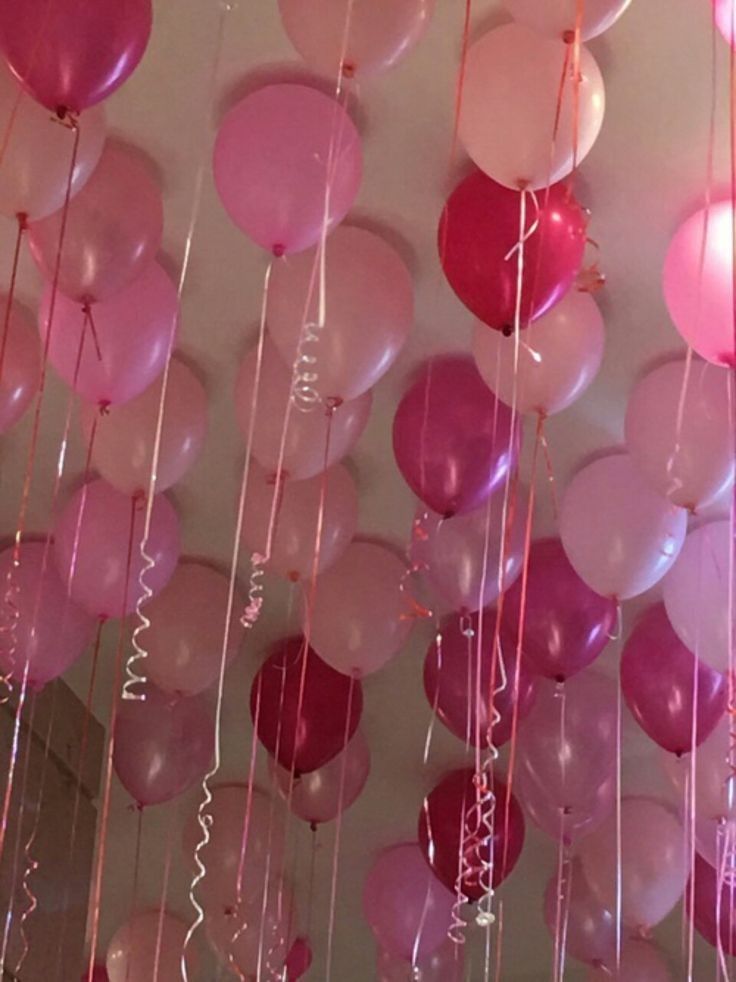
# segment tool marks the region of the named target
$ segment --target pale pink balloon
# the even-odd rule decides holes
[[[608,966],[591,970],[587,977],[588,982],[674,982],[674,978],[662,951],[653,942],[640,938],[629,938],[622,946],[620,962],[616,969],[615,958]]]
[[[560,512],[560,537],[569,560],[580,577],[594,590],[603,596],[623,600],[641,594],[659,582],[675,562],[684,541],[687,527],[687,513],[658,495],[644,480],[628,455],[616,453],[598,459],[584,467],[570,482],[563,495]]]
[[[308,399],[318,393],[323,398],[352,399],[369,389],[384,375],[405,343],[413,325],[414,301],[411,274],[397,252],[376,234],[358,227],[341,226],[327,238],[324,258],[325,284],[323,297],[320,287],[320,257],[318,248],[287,259],[274,266],[269,296],[268,321],[269,333],[285,362],[291,366],[299,354],[304,360],[304,373],[311,376],[302,386],[302,397]],[[324,322],[320,323],[320,300],[325,304]]]
[[[572,41],[580,16],[580,35],[582,40],[588,40],[602,33],[613,25],[628,7],[632,0],[585,0],[581,3],[577,0],[544,0],[543,4],[537,0],[503,0],[505,7],[515,20],[546,36]]]
[[[277,493],[275,478],[264,471],[256,462],[252,461],[248,481],[241,540],[248,550],[265,555],[275,496],[276,500],[274,531],[268,565],[270,570],[292,581],[311,578],[316,557],[318,572],[322,572],[334,564],[345,551],[355,534],[358,518],[358,492],[349,471],[343,465],[336,465],[323,474],[300,481],[285,481]]]
[[[629,396],[626,415],[625,432],[627,448],[633,460],[652,487],[675,504],[693,511],[710,504],[734,479],[734,429],[729,406],[729,372],[695,358],[686,377],[686,362],[676,361],[659,366],[639,380]]]
[[[281,979],[283,966],[296,935],[296,914],[292,891],[288,885],[272,880],[265,885],[260,882],[244,902],[228,910],[209,913],[206,919],[207,936],[221,963],[232,968],[239,978]],[[266,890],[264,911],[264,890]]]
[[[50,329],[49,361],[64,381],[75,389],[84,400],[98,406],[127,402],[141,394],[163,370],[177,324],[178,312],[177,290],[169,277],[158,264],[151,264],[134,283],[111,299],[92,306],[93,329],[86,320],[84,311],[78,303],[57,294],[50,328],[52,287],[48,285],[42,297],[38,320],[39,331],[44,342]],[[80,345],[83,350],[77,371]]]
[[[329,231],[343,219],[357,196],[362,177],[362,155],[359,135],[350,117],[338,102],[314,88],[295,84],[268,85],[250,94],[229,111],[221,123],[214,147],[213,167],[215,183],[222,202],[232,221],[260,246],[277,256],[301,251],[317,243],[325,230]]]
[[[62,221],[66,222],[58,278],[59,290],[69,298],[81,302],[98,302],[109,298],[131,284],[153,260],[160,246],[163,229],[163,205],[161,191],[143,163],[129,151],[112,144],[106,146],[98,165],[82,189],[71,202],[65,216],[63,209],[30,224],[29,243],[33,258],[47,281],[52,282],[55,277]]]
[[[253,447],[253,455],[266,470],[276,474],[281,461],[284,476],[298,480],[315,476],[347,455],[361,436],[369,418],[373,395],[368,392],[329,411],[323,401],[306,411],[290,403],[292,388],[292,371],[282,362],[272,343],[265,343],[257,397]],[[257,348],[252,348],[241,363],[235,390],[235,414],[242,433],[247,440],[253,404],[253,397],[257,376]],[[283,462],[279,459],[287,409],[289,414],[284,447]],[[329,431],[329,451],[325,453]],[[333,412],[331,424],[328,419],[329,412]]]
[[[75,135],[73,128],[63,125],[24,91],[3,63],[0,67],[0,141],[3,147],[0,157],[0,212],[10,218],[21,214],[33,222],[61,208],[64,202],[72,160]],[[76,194],[85,184],[100,158],[106,134],[105,112],[101,105],[81,114],[79,118],[79,140],[71,183],[71,194]]]
[[[727,42],[734,46],[734,27],[735,21],[734,4],[734,0],[713,0],[716,24],[721,34]]]
[[[61,675],[80,657],[92,639],[95,620],[70,600],[54,566],[53,549],[42,542],[24,542],[20,548],[18,568],[13,569],[13,547],[0,553],[0,592],[11,601],[16,614],[11,625],[4,626],[5,640],[0,650],[0,665],[16,679],[22,679],[28,665],[28,683],[36,689]]]
[[[148,980],[159,982],[181,982],[181,958],[189,924],[165,911],[149,910],[136,913],[116,931],[107,948],[106,967],[110,982],[128,982]],[[193,945],[187,951],[187,968],[191,978],[197,970],[197,960]]]
[[[163,380],[162,375],[138,397],[118,406],[112,406],[101,413],[97,406],[86,404],[81,407],[81,424],[86,445],[92,445],[91,463],[102,477],[115,488],[127,494],[148,493],[155,449]],[[207,397],[203,386],[194,373],[180,361],[172,360],[169,371],[154,487],[155,494],[164,491],[179,481],[193,466],[203,447],[207,429]]]
[[[675,326],[686,342],[707,361],[720,365],[734,366],[733,305],[733,218],[731,201],[714,202],[708,209],[699,210],[679,226],[671,242],[665,259],[663,284],[665,301]]]
[[[178,695],[193,695],[203,692],[217,681],[220,672],[229,592],[229,578],[207,565],[190,561],[180,563],[166,587],[152,600],[145,613],[151,624],[140,639],[148,655],[144,669],[153,682],[163,690]],[[227,665],[235,658],[241,645],[245,629],[239,620],[246,604],[242,592],[236,587],[225,656]]]
[[[4,433],[14,425],[25,413],[38,389],[41,370],[41,352],[38,337],[27,317],[19,306],[13,302],[8,315],[7,334],[0,328],[0,433]],[[0,294],[0,316],[5,317],[9,298],[4,294]]]
[[[342,752],[322,767],[296,777],[276,763],[272,763],[272,770],[279,790],[294,814],[308,823],[322,823],[331,821],[351,806],[361,794],[369,775],[371,763],[370,748],[361,732],[357,731]]]
[[[676,562],[663,583],[663,598],[669,619],[676,633],[689,650],[700,659],[719,671],[728,670],[732,628],[729,599],[729,574],[732,544],[729,520],[720,520],[703,525],[689,533]]]
[[[310,588],[305,585],[302,620],[310,644],[324,661],[339,672],[359,678],[377,671],[402,649],[409,639],[414,623],[409,597],[401,590],[406,578],[406,565],[392,551],[380,545],[368,542],[353,542],[340,559],[326,572],[317,579],[315,598],[310,612]]]
[[[407,960],[393,956],[390,952],[379,950],[377,961],[377,982],[464,982],[465,946],[448,939],[440,948],[414,966]]]
[[[585,158],[595,142],[602,124],[605,107],[603,80],[596,61],[586,48],[580,50],[580,83],[576,90],[571,73],[566,74],[556,135],[554,139],[558,97],[565,59],[570,56],[563,42],[543,38],[526,27],[512,22],[487,33],[471,46],[466,60],[462,105],[459,122],[459,136],[469,155],[482,171],[499,183],[511,188],[543,188],[564,178]]]
[[[689,852],[684,848],[683,829],[676,815],[662,803],[652,798],[631,796],[623,798],[621,804],[621,906],[623,923],[631,929],[647,931],[662,921],[682,897],[690,870]],[[616,845],[617,818],[614,814],[580,843],[579,852],[585,876],[599,900],[611,910],[617,909],[617,875],[618,861]]]
[[[597,305],[590,295],[573,289],[555,306],[521,333],[518,349],[515,340],[478,322],[473,334],[473,352],[477,368],[491,390],[507,405],[516,407],[518,412],[551,415],[565,409],[580,397],[597,375],[603,356],[605,338],[603,320]],[[514,393],[514,371],[516,365],[516,389]]]
[[[94,616],[102,618],[118,618],[133,612],[143,595],[140,578],[146,562],[139,552],[144,532],[145,500],[124,495],[100,480],[95,480],[77,489],[58,517],[54,529],[54,556],[57,568],[73,600]],[[146,551],[154,565],[145,572],[144,584],[155,596],[172,577],[179,555],[180,543],[179,520],[173,507],[166,497],[159,495],[154,500]]]
[[[553,940],[563,925],[567,954],[588,965],[615,965],[616,951],[616,922],[614,914],[603,906],[593,893],[584,875],[580,861],[575,859],[565,867],[562,878],[556,872],[551,876],[545,889],[543,910],[545,923]]]

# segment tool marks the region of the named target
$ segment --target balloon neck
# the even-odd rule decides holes
[[[98,403],[98,409],[100,416],[105,416],[109,415],[111,404],[109,400],[103,400]]]
[[[514,329],[512,325],[507,323],[501,327],[501,332],[504,337],[510,337],[514,334]]]
[[[343,61],[341,67],[341,72],[343,77],[347,79],[351,79],[355,77],[356,67],[354,63],[350,61]]]
[[[25,232],[28,228],[28,217],[27,213],[23,212],[17,212],[16,216],[19,232]]]
[[[576,36],[576,31],[573,29],[567,29],[562,34],[562,39],[565,44],[574,44]]]
[[[273,245],[272,249],[272,253],[275,258],[282,258],[285,254],[285,245],[278,243]]]

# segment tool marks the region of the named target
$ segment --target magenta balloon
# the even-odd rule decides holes
[[[290,408],[282,461],[280,453],[284,424],[292,390],[292,372],[282,361],[273,345],[268,342],[264,348],[257,399],[253,446],[253,455],[264,469],[274,474],[281,468],[285,477],[300,480],[315,476],[347,455],[363,433],[371,411],[372,395],[368,392],[337,407],[333,412],[331,426],[324,404],[316,405],[310,412],[304,412],[292,404]],[[241,431],[247,440],[253,404],[253,397],[257,374],[257,348],[252,348],[242,361],[235,388],[235,413]]]
[[[215,182],[221,200],[232,221],[260,246],[276,255],[298,252],[316,244],[325,229],[330,230],[343,219],[355,200],[362,179],[362,155],[359,135],[350,117],[337,102],[314,88],[293,84],[278,84],[265,87],[249,95],[228,112],[220,126],[215,145],[213,163]]]
[[[394,956],[387,951],[379,951],[377,961],[377,982],[461,982],[465,979],[464,968],[465,961],[464,946],[449,939],[439,948],[419,964],[412,966],[411,962]]]
[[[628,707],[643,730],[658,744],[670,753],[683,754],[701,743],[713,730],[726,711],[728,696],[726,678],[696,659],[677,637],[670,624],[664,606],[658,605],[649,609],[635,627],[624,648],[621,660],[621,686]]]
[[[306,975],[312,965],[313,959],[313,955],[310,943],[307,938],[297,937],[293,943],[288,953],[285,964],[286,972],[286,982],[294,982]]]
[[[205,923],[208,940],[223,965],[231,967],[240,979],[262,978],[283,979],[283,967],[294,940],[296,929],[296,915],[291,887],[272,879],[267,885],[267,892],[263,898],[264,884],[258,884],[242,903],[226,910],[215,910],[207,915]]]
[[[273,763],[272,768],[278,788],[293,813],[306,822],[316,824],[332,821],[353,804],[361,794],[370,773],[371,757],[369,746],[361,732],[357,730],[344,750],[326,764],[314,771],[292,778],[291,772]]]
[[[502,613],[504,630],[513,643],[517,643],[520,630],[523,634],[523,656],[527,668],[534,673],[561,682],[584,669],[598,657],[607,645],[616,626],[617,613],[615,601],[601,597],[587,586],[571,566],[559,539],[544,539],[531,543],[525,589],[521,579],[517,579],[505,595]]]
[[[720,885],[720,896],[718,871],[700,856],[696,854],[692,877],[692,884],[689,882],[685,893],[687,911],[697,931],[711,946],[716,947],[720,944],[725,955],[736,955],[736,920],[733,915],[733,889],[728,877],[724,877]]]
[[[85,314],[78,303],[57,294],[50,331],[49,359],[56,372],[86,401],[99,406],[126,402],[141,394],[163,370],[177,324],[178,306],[176,288],[160,266],[153,264],[129,287],[110,300],[95,305],[93,309],[94,330],[99,346],[99,357],[91,327],[85,328]],[[48,334],[52,288],[47,286],[40,305],[38,323],[42,341]],[[77,362],[82,341],[82,354],[78,372]]]
[[[655,493],[642,478],[628,454],[614,454],[597,459],[578,472],[565,490],[560,509],[560,537],[567,556],[579,576],[601,596],[623,600],[636,596],[654,586],[673,565],[684,542],[687,525],[687,514]]]
[[[434,511],[445,517],[474,510],[499,486],[516,462],[517,450],[516,430],[512,430],[510,413],[487,388],[471,360],[464,357],[450,356],[428,362],[400,401],[393,423],[393,445],[397,463],[406,482],[418,497]]]
[[[515,650],[511,645],[505,646],[506,637],[499,638],[504,657],[506,684],[502,687],[501,667],[493,655],[496,632],[497,611],[492,609],[472,614],[467,625],[457,616],[446,618],[440,626],[441,642],[431,641],[424,660],[424,688],[427,699],[441,721],[455,736],[471,745],[485,747],[489,738],[498,748],[511,738],[515,718],[521,722],[528,714],[535,698],[535,682],[521,665],[517,681],[516,674]],[[477,690],[478,683],[480,687],[479,700]]]
[[[13,302],[10,308],[6,334],[3,338],[0,331],[0,433],[4,433],[19,421],[29,406],[39,387],[41,368],[41,352],[37,335],[21,308]],[[6,295],[0,293],[0,311],[6,312],[9,299]]]
[[[600,34],[612,26],[630,4],[632,0],[584,0],[584,5],[579,5],[577,0],[547,0],[541,5],[535,0],[503,0],[504,5],[515,20],[544,35],[559,39],[570,39],[570,35],[576,31],[580,17],[580,35],[582,40],[587,40]]]
[[[142,689],[145,701],[121,701],[116,719],[113,761],[116,773],[121,783],[139,806],[158,805],[176,798],[202,779],[211,761],[214,748],[214,722],[211,712],[202,697],[180,698],[163,693],[148,682]]]
[[[656,945],[646,939],[633,937],[623,942],[619,966],[616,968],[615,959],[606,967],[592,970],[587,977],[587,982],[648,982],[673,982],[673,977],[664,955]]]
[[[101,480],[94,480],[76,491],[60,514],[54,528],[54,555],[57,568],[73,600],[94,616],[102,618],[117,618],[133,612],[142,594],[140,579],[145,563],[139,552],[144,531],[145,501],[121,494]],[[155,595],[167,584],[173,573],[179,556],[180,541],[179,522],[173,506],[163,495],[154,499],[146,551],[154,564],[144,577],[145,586]]]
[[[419,962],[429,957],[444,944],[451,925],[455,896],[435,878],[417,843],[406,843],[385,849],[373,865],[366,878],[363,891],[363,910],[377,943],[390,954],[410,962],[415,959]]]
[[[107,948],[106,967],[110,982],[130,982],[134,979],[154,979],[158,982],[177,982],[181,977],[181,957],[188,929],[188,924],[165,911],[150,910],[134,913],[116,932]],[[197,969],[197,960],[192,945],[187,952],[187,970],[193,974]]]
[[[95,620],[70,600],[54,566],[53,549],[42,542],[24,542],[20,548],[18,568],[13,569],[13,547],[0,553],[0,588],[4,597],[9,592],[15,613],[12,624],[5,627],[6,639],[0,650],[0,664],[4,673],[11,673],[15,679],[22,679],[28,665],[28,683],[36,689],[63,674],[83,653],[92,638]]]
[[[545,923],[552,939],[558,935],[558,917],[560,925],[564,924],[564,934],[567,954],[588,965],[615,965],[616,951],[616,917],[598,901],[586,880],[579,860],[575,859],[569,864],[567,876],[559,883],[557,872],[552,875],[545,889],[543,911]]]

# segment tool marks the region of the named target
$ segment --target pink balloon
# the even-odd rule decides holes
[[[733,0],[713,0],[716,24],[721,34],[728,43],[734,46],[734,7]]]
[[[464,946],[448,940],[430,956],[422,960],[421,964],[414,966],[404,959],[395,957],[388,952],[379,951],[377,968],[378,982],[464,982]]]
[[[252,460],[248,481],[242,532],[242,543],[252,552],[266,555],[272,511],[275,519],[268,565],[270,570],[292,581],[311,579],[316,558],[318,572],[322,572],[334,564],[346,550],[356,531],[358,518],[358,492],[349,471],[343,465],[336,465],[321,475],[299,481],[285,481],[277,493],[275,479]],[[275,513],[273,508],[275,495],[278,499]]]
[[[602,124],[605,106],[603,79],[595,59],[585,47],[580,50],[580,83],[576,88],[566,75],[558,118],[558,97],[565,59],[569,56],[564,43],[543,38],[522,25],[511,23],[488,32],[471,46],[466,59],[462,106],[459,122],[459,137],[469,155],[479,168],[499,183],[512,188],[544,188],[568,175],[587,155],[595,142]],[[530,64],[536,66],[533,72],[527,71]]]
[[[3,8],[0,18],[0,48],[13,72],[38,102],[61,115],[66,111],[77,113],[106,98],[127,80],[141,59],[148,43],[152,24],[151,0],[96,0],[91,4],[84,0],[64,0],[63,4],[50,6],[45,0],[27,0],[20,9]]]
[[[658,947],[650,941],[640,938],[629,938],[622,946],[620,962],[617,970],[615,960],[605,968],[596,969],[588,973],[588,982],[660,982],[673,982],[673,977],[664,955]]]
[[[213,163],[215,183],[222,202],[232,221],[260,246],[277,256],[301,251],[316,244],[324,230],[330,230],[343,219],[354,202],[362,179],[362,155],[359,135],[350,117],[336,101],[308,86],[292,84],[269,85],[249,95],[228,112],[220,126],[215,145]]]
[[[38,321],[39,331],[44,342],[50,330],[49,359],[56,372],[86,401],[98,406],[126,402],[141,394],[163,370],[177,324],[178,302],[175,286],[161,267],[154,263],[144,271],[136,282],[110,300],[93,306],[94,332],[89,324],[85,327],[85,314],[79,304],[57,294],[52,322],[49,327],[52,288],[48,285],[42,297]],[[80,345],[83,350],[77,371]]]
[[[511,414],[488,390],[470,359],[460,356],[450,356],[428,362],[400,401],[393,423],[393,447],[398,466],[409,487],[431,509],[446,518],[478,508],[503,481],[516,462],[517,450],[516,430],[511,427]]]
[[[310,587],[305,586],[302,620],[311,644],[324,661],[338,671],[359,678],[377,671],[402,649],[409,639],[414,623],[408,598],[402,590],[406,577],[406,565],[392,552],[383,546],[368,542],[353,542],[338,561],[317,580],[314,602],[310,611]]]
[[[143,688],[145,701],[121,701],[115,726],[114,767],[119,780],[140,807],[160,804],[176,798],[202,779],[211,761],[214,748],[214,721],[207,705],[201,697],[179,698],[163,693],[148,682]]]
[[[105,966],[100,964],[94,966],[91,982],[109,982],[109,978]],[[88,973],[85,971],[81,978],[80,982],[88,982]]]
[[[134,611],[142,593],[140,577],[145,565],[139,551],[144,531],[145,501],[121,494],[99,479],[82,486],[75,492],[59,516],[54,529],[54,555],[57,568],[73,600],[94,616],[102,618],[121,617]],[[179,521],[173,506],[164,496],[156,496],[154,502],[146,550],[154,565],[145,573],[144,584],[155,595],[167,584],[174,571],[179,553]]]
[[[369,418],[373,396],[368,392],[337,407],[332,413],[331,426],[328,419],[328,411],[322,402],[306,413],[294,405],[289,406],[292,390],[292,372],[281,360],[272,344],[267,343],[264,348],[256,408],[253,448],[253,455],[268,472],[277,473],[280,465],[284,476],[297,480],[315,476],[347,455],[361,436]],[[257,348],[252,348],[242,361],[235,388],[235,413],[241,431],[247,440],[253,404],[253,396],[257,375]],[[282,461],[280,451],[287,409],[289,413]],[[325,454],[329,433],[329,453]]]
[[[355,0],[279,0],[279,7],[284,28],[295,48],[310,67],[326,75],[332,80],[339,76],[365,78],[381,74],[391,68],[414,47],[426,31],[435,7],[435,0]]]
[[[476,365],[485,382],[502,402],[513,407],[515,398],[517,412],[551,415],[565,409],[578,399],[593,381],[601,365],[605,340],[603,320],[597,305],[589,294],[572,289],[562,300],[524,330],[517,350],[515,339],[478,322],[473,337],[473,352]],[[514,388],[514,364],[518,365]]]
[[[52,549],[42,542],[24,542],[20,548],[18,568],[13,569],[13,547],[0,552],[0,591],[12,601],[14,613],[11,623],[4,625],[5,638],[0,651],[0,663],[2,670],[17,679],[22,679],[28,665],[28,683],[36,689],[61,675],[80,657],[91,640],[94,629],[94,620],[68,598],[66,590],[55,569]]]
[[[323,398],[353,399],[373,386],[388,370],[406,341],[413,325],[414,303],[411,274],[396,251],[377,235],[358,227],[341,226],[327,238],[325,252],[325,287],[323,297],[320,288],[320,256],[318,248],[276,264],[273,270],[268,304],[268,327],[270,335],[285,362],[291,366],[301,354],[305,376],[309,375],[300,388],[302,399],[311,400],[318,394]],[[320,300],[326,305],[324,323],[320,323]]]
[[[515,20],[547,36],[570,41],[578,25],[578,17],[580,16],[580,35],[582,40],[588,40],[602,33],[613,25],[628,7],[632,0],[585,0],[583,7],[578,5],[578,0],[547,0],[541,5],[535,0],[504,0],[504,5]]]
[[[443,945],[452,923],[452,915],[455,896],[435,878],[417,843],[404,843],[384,850],[373,865],[366,878],[363,891],[363,910],[377,943],[390,954],[410,962],[414,960],[420,963],[429,957]]]
[[[170,581],[145,609],[150,625],[141,637],[141,642],[148,655],[144,671],[159,688],[175,695],[191,696],[202,692],[214,684],[219,677],[229,592],[229,579],[215,569],[201,563],[183,562],[178,565]],[[238,653],[245,630],[239,619],[246,604],[242,592],[236,588],[226,651],[226,664],[230,663]]]
[[[585,878],[580,861],[576,859],[567,866],[568,871],[560,881],[556,872],[552,875],[545,890],[543,912],[546,926],[553,940],[558,934],[558,925],[564,924],[564,934],[567,954],[588,965],[611,966],[616,961],[616,923],[614,915],[597,900]]]
[[[566,488],[560,509],[560,537],[569,560],[580,577],[601,596],[623,600],[636,596],[654,586],[673,565],[683,544],[687,525],[687,514],[656,494],[644,481],[628,455],[613,454],[596,460],[579,471]]]
[[[304,938],[297,937],[292,945],[287,957],[285,965],[286,971],[286,982],[294,982],[306,975],[312,965],[313,957],[311,947],[308,940]]]
[[[6,335],[0,328],[0,433],[4,433],[18,422],[28,408],[39,387],[41,367],[41,354],[38,338],[22,309],[13,302],[10,308]],[[9,299],[6,295],[0,293],[0,310],[4,319]]]
[[[120,406],[112,406],[101,413],[98,407],[88,404],[81,406],[81,425],[86,444],[92,446],[91,463],[109,484],[126,494],[148,493],[155,448],[163,380],[162,376],[139,396]],[[173,360],[170,365],[154,487],[155,492],[160,493],[175,484],[191,469],[202,450],[207,430],[207,398],[203,386],[191,370],[181,362]]]
[[[94,172],[65,212],[61,210],[30,224],[29,245],[34,259],[47,282],[55,280],[62,222],[66,222],[58,278],[59,289],[66,297],[79,302],[97,303],[108,299],[133,283],[152,262],[160,246],[163,229],[163,207],[161,191],[143,163],[129,151],[108,143]]]
[[[265,886],[261,883],[247,900],[231,909],[209,913],[205,922],[208,939],[223,965],[230,966],[240,978],[260,978],[281,979],[283,967],[294,940],[296,917],[291,889],[282,883],[268,882],[264,906],[262,895]]]
[[[733,888],[729,877],[721,878],[720,891],[718,871],[700,856],[696,854],[692,877],[695,884],[691,903],[691,884],[689,883],[686,892],[686,907],[698,933],[713,947],[718,947],[719,941],[724,953],[731,956],[736,954],[736,921],[733,910]]]
[[[689,874],[689,855],[684,848],[683,829],[677,817],[663,804],[651,798],[629,796],[621,800],[621,902],[623,923],[629,928],[645,931],[659,924],[675,906],[682,896]],[[584,873],[593,891],[604,906],[614,911],[617,902],[618,862],[616,843],[617,820],[615,815],[581,841],[579,849]]]
[[[612,808],[615,794],[615,742],[617,711],[616,687],[612,681],[590,669],[557,686],[540,680],[535,704],[520,729],[518,739],[518,794],[533,821],[551,837],[569,842],[587,834],[604,820]]]
[[[733,446],[734,438],[728,391],[728,372],[695,359],[685,385],[685,361],[676,361],[662,365],[642,378],[629,396],[625,427],[627,449],[642,475],[652,487],[676,505],[695,511],[710,503],[734,480]]]
[[[116,931],[107,949],[106,966],[110,982],[130,982],[134,979],[154,979],[158,982],[178,982],[181,978],[181,957],[189,925],[165,911],[150,910],[136,913]],[[192,945],[187,952],[187,971],[192,975],[197,971],[197,960]]]
[[[273,762],[272,767],[278,788],[293,813],[311,825],[332,821],[351,806],[361,794],[369,775],[371,763],[370,749],[361,732],[357,731],[342,752],[317,770],[293,778],[290,771]]]

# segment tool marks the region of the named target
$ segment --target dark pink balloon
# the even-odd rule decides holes
[[[557,935],[558,909],[561,921],[565,926],[566,951],[572,957],[587,964],[595,966],[615,964],[616,948],[616,923],[614,914],[603,906],[592,891],[585,878],[580,862],[574,859],[567,867],[567,873],[560,882],[556,872],[548,882],[544,896],[544,919],[550,934],[553,938]],[[562,898],[558,904],[558,895]]]
[[[487,388],[471,359],[459,355],[433,360],[427,364],[402,398],[396,413],[393,426],[393,448],[399,468],[411,490],[435,512],[446,517],[476,509],[502,481],[516,462],[518,437],[511,435],[511,412]]]
[[[659,604],[648,610],[636,625],[623,651],[620,670],[623,695],[633,716],[649,737],[666,750],[679,755],[690,751],[694,742],[697,747],[711,734],[727,709],[728,685],[723,675],[696,658],[679,639],[670,623],[663,605]]]
[[[61,0],[24,0],[0,5],[0,48],[14,73],[36,100],[52,111],[67,110],[78,112],[108,97],[132,74],[146,49],[152,26],[152,0]]]
[[[563,681],[588,666],[601,654],[615,628],[617,610],[615,600],[602,597],[589,588],[573,569],[559,539],[544,539],[532,543],[529,556],[523,619],[523,654],[528,670],[556,681]],[[514,643],[518,639],[522,607],[522,580],[518,578],[506,594],[503,609],[503,626]]]
[[[286,960],[285,966],[286,970],[286,982],[295,982],[305,976],[312,964],[313,958],[311,947],[309,942],[306,938],[298,937],[292,945]]]
[[[214,748],[214,721],[206,702],[201,696],[182,698],[164,694],[148,682],[143,688],[145,700],[121,701],[116,719],[113,761],[117,777],[139,806],[151,806],[169,801],[186,791],[203,777],[210,763]]]
[[[692,877],[685,890],[686,908],[699,934],[713,947],[717,947],[719,939],[724,952],[728,955],[736,955],[736,917],[733,910],[732,889],[726,876],[721,885],[719,905],[717,870],[704,860],[701,856],[696,854]]]
[[[517,722],[527,715],[533,703],[535,688],[534,680],[520,664],[517,680],[515,650],[511,645],[505,646],[500,638],[506,671],[506,685],[500,692],[502,676],[498,660],[494,655],[497,613],[491,609],[464,620],[457,616],[448,617],[441,626],[441,644],[434,641],[428,647],[424,664],[424,688],[428,700],[445,726],[458,738],[471,744],[485,747],[489,738],[498,748],[511,738],[515,706]],[[501,718],[494,719],[491,729],[492,711]],[[477,698],[478,683],[480,687],[480,702]]]
[[[104,965],[95,965],[93,971],[91,982],[109,982],[109,977]],[[87,971],[81,977],[79,982],[90,982]]]

